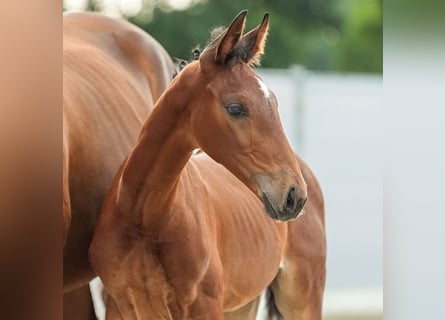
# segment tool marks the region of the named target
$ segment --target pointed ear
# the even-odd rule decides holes
[[[260,25],[243,36],[237,45],[236,51],[243,52],[239,55],[243,61],[250,65],[259,65],[261,56],[264,52],[265,44],[267,38],[269,26],[269,13],[266,12]]]
[[[215,58],[215,60],[222,63],[226,62],[226,61],[232,50],[235,45],[237,44],[241,37],[242,33],[244,29],[247,12],[247,10],[243,10],[235,17],[230,25],[215,41],[217,44]]]

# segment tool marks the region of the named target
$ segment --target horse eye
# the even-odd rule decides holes
[[[246,115],[246,109],[242,106],[238,104],[231,104],[227,106],[226,105],[226,110],[231,117],[238,118]]]

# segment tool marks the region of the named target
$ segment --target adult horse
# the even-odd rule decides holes
[[[171,80],[174,73],[173,63],[161,45],[146,33],[127,22],[91,13],[71,13],[64,15],[63,28],[64,37],[63,42],[63,161],[64,267],[65,310],[67,311],[71,302],[85,300],[85,295],[90,293],[84,286],[95,276],[88,263],[88,250],[96,221],[106,191],[120,164],[135,142],[144,120],[154,104]],[[76,306],[72,310],[80,308]]]
[[[90,260],[93,268],[101,278],[110,296],[107,306],[107,319],[139,320],[144,319],[215,319],[232,318],[249,319],[261,293],[270,285],[278,311],[286,319],[321,319],[321,307],[325,276],[325,243],[323,201],[318,183],[306,164],[294,154],[284,134],[279,118],[275,96],[249,66],[257,62],[263,52],[269,24],[268,13],[257,28],[243,35],[246,11],[242,11],[233,21],[203,52],[200,57],[182,70],[159,100],[143,127],[137,143],[121,166],[105,198],[90,250]],[[192,156],[198,146],[210,156],[202,153]],[[296,220],[304,208],[306,214]]]

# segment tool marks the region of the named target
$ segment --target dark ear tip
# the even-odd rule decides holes
[[[246,9],[244,10],[242,10],[235,18],[235,20],[241,18],[245,18],[248,12],[248,10]]]
[[[270,16],[269,12],[265,12],[263,19],[263,21],[268,20],[269,20],[269,16]]]
[[[245,18],[248,12],[248,10],[244,10],[242,11],[233,19],[232,24],[236,22],[236,23],[240,23],[245,20]]]

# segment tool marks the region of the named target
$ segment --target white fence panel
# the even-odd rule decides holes
[[[308,162],[320,181],[326,202],[326,219],[328,243],[328,270],[325,309],[327,314],[338,314],[338,310],[331,307],[348,292],[357,292],[355,299],[370,307],[362,312],[372,318],[381,317],[383,295],[375,293],[382,292],[383,279],[383,182],[382,153],[383,132],[382,107],[382,77],[378,75],[315,73],[296,68],[288,70],[258,70],[266,83],[277,95],[279,102],[279,109],[287,136],[293,147]],[[351,309],[343,312],[344,319],[351,313]]]

